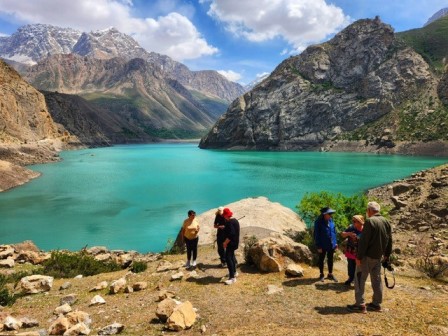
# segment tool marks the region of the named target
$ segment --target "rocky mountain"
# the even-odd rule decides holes
[[[392,28],[376,18],[360,20],[347,27],[328,42],[308,47],[302,54],[289,58],[281,63],[270,76],[251,91],[236,99],[200,144],[200,148],[224,148],[286,150],[302,150],[307,149],[406,152],[406,146],[425,142],[426,146],[434,140],[434,148],[442,149],[442,155],[448,155],[448,118],[447,107],[442,104],[437,93],[439,80],[432,72],[429,66],[419,54],[396,39]]]
[[[439,19],[448,15],[448,8],[443,8],[430,17],[426,23],[423,25],[426,26]]]
[[[72,53],[84,56],[89,56],[100,59],[107,59],[119,57],[129,60],[136,58],[142,58],[160,68],[161,73],[168,78],[176,80],[189,89],[198,91],[218,101],[223,100],[226,106],[232,100],[244,92],[243,87],[237,83],[231,82],[215,71],[191,71],[184,65],[171,59],[170,57],[147,51],[143,48],[130,36],[122,33],[112,27],[104,30],[86,33],[67,28],[62,28],[49,25],[38,24],[22,26],[13,36],[0,38],[0,56],[6,60],[15,61],[32,65],[51,55]],[[221,107],[221,114],[226,109]]]
[[[100,59],[89,57],[84,57],[74,54],[56,55],[47,58],[30,68],[25,77],[32,85],[42,90],[81,95],[91,103],[107,111],[110,117],[129,120],[122,124],[122,129],[129,129],[129,122],[133,124],[146,134],[145,138],[161,136],[160,132],[170,132],[170,136],[176,137],[189,136],[199,136],[213,124],[214,118],[192,95],[188,90],[175,80],[165,78],[157,66],[142,59],[137,58],[127,61],[122,58]]]

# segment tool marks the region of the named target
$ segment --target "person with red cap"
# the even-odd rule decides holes
[[[223,244],[225,251],[226,261],[229,272],[229,279],[225,281],[225,285],[230,285],[236,282],[236,277],[238,274],[236,270],[237,261],[235,255],[235,250],[237,250],[239,245],[240,225],[237,219],[232,218],[233,214],[229,208],[224,208],[222,216],[225,218],[226,222],[225,229],[225,240]]]

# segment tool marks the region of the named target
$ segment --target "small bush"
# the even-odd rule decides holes
[[[425,274],[429,277],[434,279],[443,277],[444,275],[448,273],[448,264],[445,259],[442,258],[435,255],[437,251],[437,246],[434,242],[432,243],[424,244],[420,244],[419,247],[421,257],[417,259],[416,264],[416,268],[420,271]]]
[[[258,238],[256,236],[252,235],[253,236],[245,237],[244,240],[244,255],[245,263],[248,265],[250,265],[254,263],[249,253],[250,248],[258,242]]]
[[[177,240],[179,239],[174,240],[170,238],[170,239],[167,240],[167,243],[165,249],[166,250],[161,253],[163,255],[171,255],[180,254],[184,253],[186,249],[184,244],[179,244],[181,243]]]
[[[133,273],[137,273],[144,272],[147,268],[147,263],[142,261],[134,261],[132,264],[131,269],[130,269]]]
[[[1,274],[0,275],[0,305],[3,306],[11,306],[16,300],[15,294],[11,294],[6,286],[8,279],[5,275]]]
[[[44,262],[43,267],[43,273],[46,275],[52,276],[56,278],[71,278],[81,274],[85,276],[88,276],[120,270],[121,268],[116,262],[103,262],[96,260],[85,252],[83,251],[74,253],[57,251],[52,251],[50,259]]]

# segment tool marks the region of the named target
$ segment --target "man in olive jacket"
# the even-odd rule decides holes
[[[358,245],[355,276],[355,296],[356,304],[348,306],[349,310],[366,313],[368,308],[373,311],[382,311],[381,305],[383,296],[383,289],[381,277],[381,262],[388,259],[392,251],[392,239],[391,226],[387,219],[380,215],[380,205],[376,202],[369,202],[367,206],[367,217]],[[371,303],[365,304],[364,294],[366,281],[369,274],[370,275],[373,292],[373,298]]]

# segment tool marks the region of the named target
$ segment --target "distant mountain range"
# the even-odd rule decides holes
[[[240,84],[231,82],[215,71],[191,71],[184,65],[164,55],[146,51],[131,37],[113,28],[87,33],[68,28],[63,28],[41,24],[21,26],[12,36],[0,38],[0,57],[17,69],[32,85],[40,90],[79,95],[84,98],[93,110],[98,108],[131,120],[150,137],[197,137],[206,132],[217,118],[223,113],[230,102],[245,91]],[[146,141],[144,136],[140,141]]]
[[[427,22],[426,22],[424,26],[426,26],[435,21],[443,17],[448,15],[448,8],[443,8],[430,17]]]

